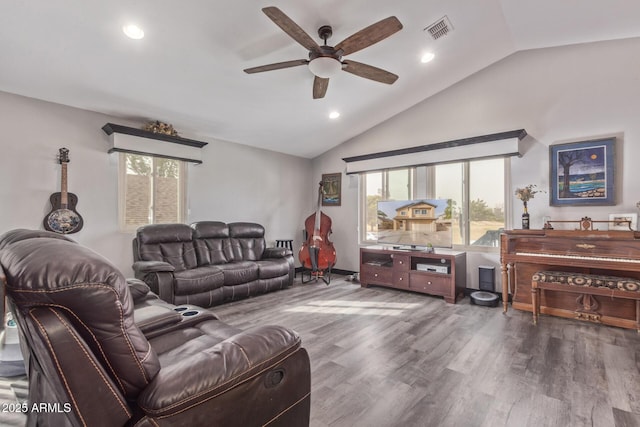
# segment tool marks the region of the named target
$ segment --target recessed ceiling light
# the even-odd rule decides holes
[[[141,28],[134,24],[130,24],[123,27],[123,31],[129,38],[134,39],[142,39],[144,36],[144,32]]]
[[[340,113],[336,111],[332,111],[329,115],[329,118],[332,119],[337,119],[340,115]]]
[[[422,54],[421,61],[423,63],[427,63],[434,59],[435,55],[433,53],[429,52]]]

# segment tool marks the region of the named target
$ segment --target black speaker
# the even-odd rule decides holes
[[[495,267],[491,266],[479,266],[479,289],[485,291],[491,292],[495,292]]]

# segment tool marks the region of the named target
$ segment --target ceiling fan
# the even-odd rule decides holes
[[[328,87],[329,78],[334,76],[341,70],[348,72],[357,76],[388,84],[392,84],[397,80],[398,76],[385,70],[369,65],[350,60],[342,60],[342,57],[366,48],[388,37],[402,29],[402,23],[394,16],[388,17],[357,32],[334,46],[327,46],[327,39],[333,35],[331,26],[326,25],[318,28],[318,35],[324,41],[324,45],[320,46],[300,27],[277,7],[268,7],[261,9],[272,21],[297,42],[309,50],[309,59],[301,59],[276,63],[245,69],[244,71],[249,74],[306,65],[315,76],[313,86],[313,99],[324,98]]]

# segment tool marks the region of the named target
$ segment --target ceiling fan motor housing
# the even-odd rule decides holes
[[[317,58],[322,57],[328,57],[333,58],[337,60],[341,60],[341,57],[334,47],[325,45],[326,46],[319,46],[320,49],[317,51],[309,51],[309,59],[310,61]]]

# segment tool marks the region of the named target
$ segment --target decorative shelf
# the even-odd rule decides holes
[[[150,155],[157,156],[196,163],[198,164],[202,163],[200,149],[209,143],[190,139],[168,135],[110,123],[106,123],[102,128],[105,133],[110,136],[111,142],[111,147],[108,152],[126,152],[135,154]],[[160,144],[154,145],[145,139],[160,141]],[[182,148],[165,143],[179,144]]]
[[[102,128],[107,135],[111,135],[113,133],[118,133],[159,140],[201,148],[207,145],[209,143],[190,139],[153,132],[135,128],[110,123],[106,123]]]

